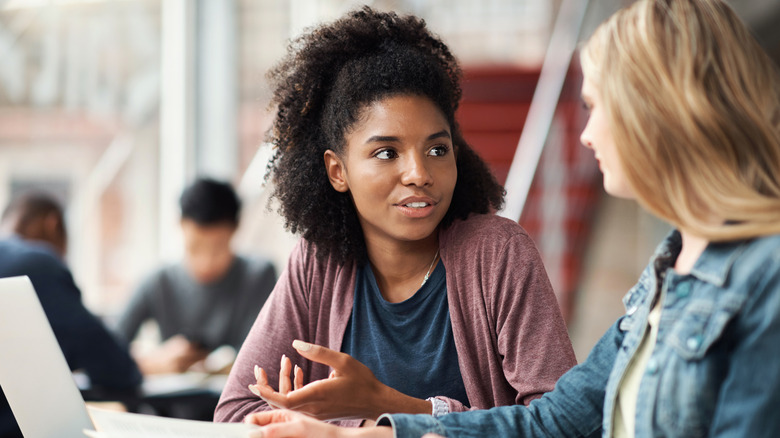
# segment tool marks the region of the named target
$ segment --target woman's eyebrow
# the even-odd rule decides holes
[[[400,142],[400,141],[399,137],[391,136],[372,136],[367,139],[365,143],[380,142]]]
[[[440,131],[435,133],[431,135],[427,138],[427,140],[431,140],[439,138],[444,138],[451,139],[451,137],[450,133],[446,130],[442,130]]]
[[[381,142],[400,142],[400,138],[395,136],[386,136],[376,135],[368,138],[364,143]],[[442,130],[428,136],[426,140],[431,140],[439,138],[445,138],[450,139],[451,137],[450,133],[446,130]]]

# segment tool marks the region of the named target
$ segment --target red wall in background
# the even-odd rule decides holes
[[[504,185],[539,77],[539,70],[531,70],[508,66],[464,68],[464,77],[462,82],[463,96],[460,107],[456,116],[465,139],[490,166],[500,183]],[[574,114],[580,105],[579,89],[581,78],[578,67],[574,67],[570,70],[561,95],[558,111],[564,110],[573,112],[570,116],[576,119],[579,114]]]
[[[463,97],[457,115],[458,122],[465,139],[490,166],[500,183],[504,184],[515,151],[538,79],[539,72],[507,67],[494,67],[490,68],[475,68],[464,71],[464,78],[462,83]]]
[[[564,318],[568,320],[572,312],[581,265],[581,255],[589,233],[592,214],[600,192],[600,176],[592,154],[579,145],[579,135],[585,121],[579,97],[581,77],[578,65],[574,64],[568,73],[556,113],[556,124],[543,153],[520,222],[537,243],[554,287]],[[504,185],[522,131],[539,76],[539,71],[500,66],[464,69],[463,98],[456,116],[465,139],[488,164],[500,183]]]

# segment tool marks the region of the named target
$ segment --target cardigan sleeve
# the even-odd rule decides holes
[[[341,271],[338,265],[329,260],[318,260],[313,245],[301,239],[292,252],[286,267],[257,318],[241,348],[231,371],[215,412],[214,421],[219,422],[241,422],[247,414],[271,409],[266,402],[249,391],[248,384],[255,384],[254,366],[258,365],[266,371],[269,383],[273,388],[278,389],[281,356],[285,355],[301,368],[305,382],[326,379],[330,372],[330,367],[302,358],[292,346],[293,340],[297,339],[339,349],[330,339],[341,339],[338,334],[343,328],[349,315],[346,311],[352,309],[344,299],[345,293],[334,293],[352,285],[344,277],[349,277],[351,270]],[[360,420],[338,420],[331,423],[343,426],[359,426]]]
[[[554,389],[557,380],[577,363],[576,359],[557,300],[535,245],[529,236],[523,232],[508,240],[501,252],[506,263],[501,263],[493,278],[495,302],[492,307],[496,322],[498,349],[505,377],[517,391],[515,403],[528,405],[531,401]]]
[[[289,357],[304,370],[304,375],[308,380],[326,378],[327,371],[322,375],[312,375],[308,363],[293,349],[291,344],[294,339],[306,340],[310,338],[310,329],[308,305],[309,279],[307,273],[310,260],[306,245],[302,239],[292,251],[288,264],[259,314],[240,350],[231,371],[215,412],[215,422],[241,422],[247,414],[271,409],[266,402],[249,391],[248,385],[257,383],[254,374],[254,366],[258,365],[266,371],[270,386],[278,388],[280,362],[283,354]]]
[[[531,238],[516,222],[490,215],[480,215],[455,224],[443,236],[442,258],[447,266],[451,317],[461,371],[469,399],[470,409],[484,409],[502,405],[525,404],[553,389],[558,378],[577,363],[559,307],[537,249]],[[469,408],[456,401],[440,397],[448,403],[451,412],[463,411]]]

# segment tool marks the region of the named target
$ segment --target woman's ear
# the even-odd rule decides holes
[[[324,162],[329,180],[334,189],[340,192],[344,193],[348,191],[349,187],[345,177],[345,167],[343,162],[339,156],[332,150],[329,149],[324,152]]]

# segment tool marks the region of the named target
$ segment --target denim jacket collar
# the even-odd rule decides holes
[[[747,241],[735,241],[733,242],[710,242],[698,259],[691,270],[690,274],[702,281],[721,287],[725,285],[729,274],[736,260],[743,251],[748,243]],[[680,235],[678,230],[674,230],[669,237],[672,238],[681,239]]]
[[[749,241],[737,241],[733,242],[710,242],[692,268],[690,274],[698,279],[719,287],[724,286],[735,261],[744,250]],[[652,258],[654,260],[676,256],[682,246],[682,239],[679,230],[675,229],[670,232],[657,248]]]

